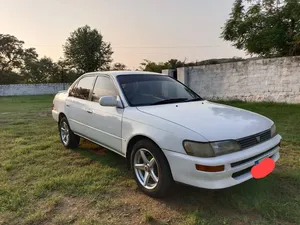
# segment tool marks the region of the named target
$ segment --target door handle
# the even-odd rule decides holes
[[[70,104],[66,104],[67,107],[70,107]]]
[[[90,109],[86,109],[86,112],[92,114],[94,112]]]

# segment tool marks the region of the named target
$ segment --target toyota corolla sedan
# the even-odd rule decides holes
[[[203,99],[185,85],[170,77],[157,73],[130,71],[116,71],[114,72],[96,72],[84,74],[75,81],[67,91],[60,92],[54,97],[52,113],[54,120],[58,122],[60,138],[63,145],[67,148],[78,148],[81,137],[89,140],[119,154],[127,159],[128,166],[133,172],[137,184],[143,192],[153,197],[163,197],[175,182],[177,182],[208,189],[220,189],[229,187],[239,184],[252,178],[251,168],[266,158],[270,158],[276,162],[280,157],[279,153],[281,137],[276,131],[274,122],[261,115],[241,109],[211,102]]]

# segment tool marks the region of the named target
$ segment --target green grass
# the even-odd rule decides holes
[[[300,105],[265,103],[224,102],[227,104],[247,109],[265,115],[275,121],[279,132],[283,137],[281,157],[274,172],[266,178],[259,180],[251,180],[235,187],[222,190],[207,190],[178,185],[174,186],[174,194],[166,199],[158,200],[144,195],[137,188],[130,171],[127,171],[125,159],[115,154],[87,141],[81,141],[80,148],[73,151],[64,149],[61,144],[58,135],[57,125],[51,117],[51,109],[53,96],[28,96],[24,97],[0,97],[0,224],[300,224]]]

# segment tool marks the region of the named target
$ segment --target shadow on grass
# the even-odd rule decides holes
[[[87,140],[82,139],[80,143],[80,147],[77,149],[72,151],[80,153],[82,156],[90,158],[92,161],[96,161],[102,165],[110,167],[119,169],[123,171],[128,170],[126,164],[126,159],[116,153],[113,152],[93,143]]]
[[[288,175],[281,174],[281,170],[279,169],[266,178],[258,180],[252,179],[239,185],[230,188],[218,190],[210,190],[192,187],[182,184],[175,184],[169,196],[163,199],[156,199],[155,201],[165,204],[173,210],[184,213],[191,216],[194,220],[199,222],[200,217],[204,216],[211,219],[217,218],[235,218],[247,214],[247,218],[252,215],[256,221],[265,220],[269,222],[288,221],[293,223],[299,221],[300,201],[298,190],[300,185],[299,176],[292,178]],[[88,141],[83,140],[79,149],[74,152],[79,152],[81,155],[99,163],[104,166],[117,169],[124,179],[128,179],[133,180],[132,172],[127,169],[126,159],[117,154],[103,148]],[[135,192],[136,186],[130,190]],[[147,195],[144,200],[147,201]]]
[[[253,220],[258,221],[264,220],[275,224],[280,222],[289,222],[294,223],[300,221],[300,216],[298,212],[300,211],[300,200],[298,190],[300,186],[300,182],[294,182],[290,182],[290,178],[284,178],[277,172],[265,178],[258,180],[252,179],[236,186],[224,189],[216,190],[210,190],[192,187],[181,184],[174,186],[173,195],[163,200],[167,204],[172,208],[182,211],[186,211],[186,213],[191,213],[192,217],[196,217],[196,221],[203,216],[216,220],[213,218],[235,218],[234,220],[241,219],[241,222],[245,222],[240,217],[247,215],[247,219],[253,217]],[[221,220],[220,223],[225,222]]]

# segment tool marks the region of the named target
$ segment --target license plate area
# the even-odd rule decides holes
[[[267,158],[272,158],[272,155],[267,155],[269,156],[266,156],[257,160],[255,160],[254,165],[254,166],[257,165],[262,161]]]

